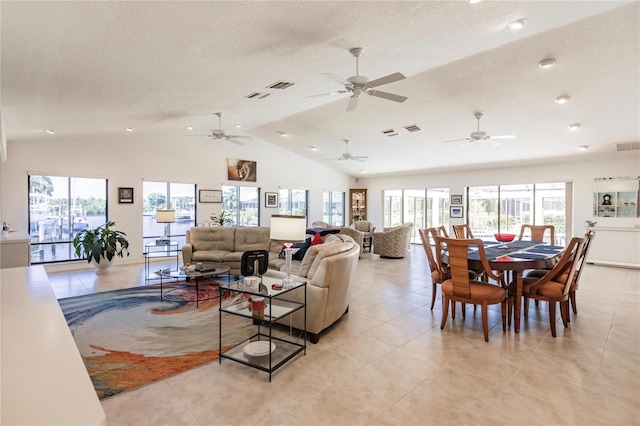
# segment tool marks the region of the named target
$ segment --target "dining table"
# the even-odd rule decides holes
[[[517,240],[510,242],[501,242],[487,241],[483,242],[487,259],[492,270],[500,272],[510,272],[512,276],[511,281],[515,282],[516,300],[514,312],[514,332],[519,334],[522,303],[523,277],[525,271],[533,269],[551,269],[560,259],[566,247],[551,245],[541,241]],[[478,251],[477,247],[471,247],[468,253],[468,265],[470,270],[482,270],[483,266]],[[448,263],[448,257],[445,251],[442,260]]]

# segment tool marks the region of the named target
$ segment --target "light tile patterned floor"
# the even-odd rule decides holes
[[[480,312],[475,315],[469,306],[466,321],[458,314],[454,322],[449,318],[445,330],[440,330],[441,313],[439,300],[433,312],[429,310],[431,286],[426,258],[420,246],[413,246],[406,259],[392,260],[365,253],[358,264],[357,282],[353,285],[349,313],[307,350],[307,354],[279,370],[269,384],[267,374],[230,361],[215,362],[136,390],[103,401],[109,425],[463,425],[523,424],[528,425],[639,425],[640,417],[640,271],[586,265],[578,295],[578,312],[566,330],[558,319],[558,338],[551,338],[546,307],[532,308],[519,336],[509,330],[503,335],[498,308],[490,311],[490,343],[483,340]],[[59,298],[144,284],[143,265],[112,267],[108,274],[96,275],[93,271],[50,273],[50,280]]]

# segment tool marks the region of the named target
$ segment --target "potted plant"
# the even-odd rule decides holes
[[[211,221],[217,225],[218,226],[227,226],[231,227],[235,226],[235,224],[230,214],[229,214],[224,210],[222,210],[220,214],[217,214],[213,213],[210,217]]]
[[[124,257],[124,253],[129,256],[128,248],[129,243],[124,232],[109,229],[114,226],[116,222],[110,221],[94,229],[83,230],[76,235],[73,240],[73,245],[75,249],[75,255],[80,258],[85,258],[89,264],[93,262],[100,268],[109,266],[115,256]]]

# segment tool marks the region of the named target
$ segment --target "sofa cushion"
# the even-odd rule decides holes
[[[270,250],[270,229],[267,227],[242,227],[236,229],[234,246],[232,251],[239,252],[243,252],[253,250]]]
[[[234,239],[236,228],[228,227],[195,227],[190,229],[190,241],[193,247],[194,256],[198,251],[207,251],[222,250],[228,252],[233,251],[234,245]],[[195,256],[192,260],[198,260]]]
[[[317,250],[306,275],[307,278],[312,279],[315,273],[318,269],[322,260],[326,257],[332,256],[339,253],[345,252],[351,249],[355,244],[351,238],[351,241],[333,242],[326,243],[321,245],[314,246],[311,248],[317,247]],[[302,270],[302,263],[300,268]],[[346,237],[350,239],[347,235]]]
[[[304,242],[299,243],[295,243],[293,247],[300,249],[294,253],[292,257],[292,259],[302,261],[306,253],[312,244],[312,242],[311,238],[307,238]]]
[[[214,262],[221,263],[223,262],[223,258],[231,252],[224,250],[199,250],[193,252],[192,257],[192,263],[199,262]]]

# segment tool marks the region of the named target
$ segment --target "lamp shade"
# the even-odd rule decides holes
[[[270,233],[270,239],[287,242],[295,242],[304,241],[306,236],[306,216],[273,215],[271,216]]]
[[[175,210],[157,210],[156,213],[156,222],[159,223],[174,223],[176,219]]]

